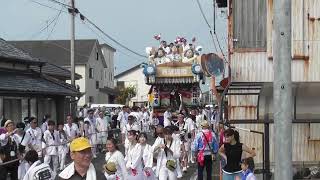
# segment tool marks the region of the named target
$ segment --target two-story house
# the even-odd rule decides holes
[[[264,141],[264,147],[261,135],[257,135],[244,131],[240,131],[241,139],[244,143],[256,148],[257,154],[255,160],[260,164],[263,159],[263,150],[265,150],[264,160],[267,164],[274,162],[274,139],[279,137],[274,134],[273,113],[273,81],[274,69],[272,47],[274,39],[272,34],[273,32],[274,0],[218,0],[228,2],[228,40],[229,58],[231,73],[231,85],[227,93],[229,122],[237,126],[262,132],[265,134]],[[318,93],[320,89],[320,13],[319,9],[320,5],[320,0],[292,0],[292,58],[293,104],[292,108],[293,114],[292,140],[293,159],[294,163],[306,163],[319,162],[320,158],[319,150],[320,148],[320,120],[320,97]]]
[[[75,40],[75,72],[83,77],[75,81],[83,95],[78,102],[78,106],[83,106],[84,104],[101,103],[113,103],[116,92],[114,89],[114,61],[114,54],[116,50],[112,47],[106,44],[100,45],[98,40],[94,39],[86,39],[81,40]],[[55,65],[65,68],[70,69],[70,40],[38,40],[36,41],[11,41],[12,44],[24,50],[33,56],[49,62]]]
[[[45,114],[50,114],[53,120],[63,122],[66,115],[70,113],[70,96],[79,97],[80,93],[73,87],[59,79],[66,79],[66,76],[70,75],[70,71],[47,63],[31,56],[27,53],[17,48],[0,38],[0,115],[0,119],[10,119],[16,122],[21,122],[24,117],[36,117],[41,121]],[[80,77],[78,74],[76,77]]]
[[[132,106],[146,106],[148,101],[148,94],[150,87],[150,86],[145,83],[145,77],[142,71],[141,64],[139,64],[135,66],[116,75],[115,79],[118,85],[122,84],[123,87],[127,87],[132,86],[130,87],[135,87],[136,92],[136,96],[132,97],[129,101],[129,105]]]

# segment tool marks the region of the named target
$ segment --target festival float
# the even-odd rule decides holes
[[[215,61],[213,65],[207,65],[207,59],[215,54],[211,54],[201,55],[202,47],[196,45],[196,38],[192,38],[191,42],[188,42],[186,38],[182,37],[177,37],[175,41],[170,43],[161,39],[160,35],[153,36],[159,43],[158,47],[147,47],[146,52],[148,56],[148,62],[143,64],[143,72],[145,76],[145,80],[146,84],[151,86],[149,92],[149,106],[152,112],[156,114],[161,124],[163,120],[163,114],[169,106],[173,110],[173,114],[185,107],[189,108],[196,107],[201,105],[201,92],[200,85],[201,83],[205,84],[205,79],[209,74],[207,73],[208,69],[212,68],[216,71],[222,72],[224,68],[215,68],[218,62],[223,65],[223,61]]]

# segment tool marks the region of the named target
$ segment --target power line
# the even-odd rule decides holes
[[[55,23],[54,24],[50,32],[47,37],[47,41],[49,38],[52,34],[56,26],[60,16],[62,12],[63,6],[62,6],[60,11],[56,17]]]
[[[96,32],[88,25],[84,23],[82,22],[84,21],[81,21],[84,26],[85,24],[85,27],[89,29],[91,31],[96,35],[101,38],[101,39],[107,43],[109,42],[106,40],[106,39]],[[118,51],[122,54],[126,56],[136,60],[141,61],[142,59],[141,60],[137,59],[136,58],[129,55],[122,51],[123,50],[117,49],[117,51]]]
[[[45,7],[58,11],[59,11],[61,10],[54,7],[44,4],[34,0],[28,0],[39,5]],[[66,11],[61,11],[67,13],[69,12]]]
[[[128,51],[140,57],[147,58],[148,58],[148,57],[132,50],[127,47],[121,43],[116,40],[106,33],[100,28],[90,20],[82,14],[79,15],[83,17],[80,17],[80,18],[85,20],[93,26],[104,35],[107,37],[112,41]]]
[[[205,15],[201,5],[199,1],[200,0],[197,0],[197,3],[203,18],[205,21],[209,29],[209,31],[214,47],[215,51],[218,52],[215,42],[214,37],[212,33],[212,29]]]
[[[52,2],[55,3],[56,3],[63,6],[71,8],[71,6],[67,4],[65,4],[59,1],[55,0],[47,0]]]
[[[226,54],[224,54],[219,41],[216,31],[215,26],[216,21],[215,23],[216,17],[216,4],[214,0],[213,2],[213,14],[214,28],[214,32],[218,45],[219,48],[221,53],[222,53],[222,55],[225,60],[226,61],[227,61],[225,55]]]
[[[112,41],[121,47],[130,52],[140,57],[144,58],[148,58],[148,57],[137,52],[133,50],[132,50],[121,43],[115,39],[113,38],[96,25],[95,23],[79,12],[79,9],[77,13],[80,13],[80,19],[84,21],[85,20],[99,31],[105,36]],[[29,0],[31,1],[48,8],[54,9],[55,10],[60,11],[60,10],[47,5],[45,5],[33,0]],[[65,7],[70,7],[70,6],[55,0],[51,0],[49,1],[55,2],[59,2],[59,4],[64,6]],[[68,12],[62,11],[66,13]]]
[[[54,21],[55,23],[55,19],[56,20],[58,15],[55,16],[51,19],[53,20],[49,20],[51,21],[47,24],[41,29],[37,32],[31,35],[32,36],[28,39],[32,39],[36,36],[40,34],[45,31],[45,30],[49,28],[49,27]]]

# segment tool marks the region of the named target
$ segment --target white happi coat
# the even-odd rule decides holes
[[[34,128],[36,129],[29,128],[26,132],[25,136],[21,143],[21,145],[28,147],[27,149],[31,148],[37,151],[40,158],[42,155],[42,146],[41,148],[42,140],[41,142],[42,136],[42,132],[40,128],[38,127]]]
[[[111,162],[115,163],[116,165],[117,170],[115,174],[119,179],[117,180],[126,180],[128,175],[127,176],[127,172],[124,157],[120,151],[117,150],[112,153],[111,152],[107,152],[105,157],[106,163]],[[113,175],[109,175],[105,172],[104,174],[108,180],[115,179],[111,176]]]
[[[127,137],[128,131],[133,130],[138,130],[140,129],[138,124],[134,123],[131,125],[129,123],[125,125],[122,129],[121,133],[124,134],[125,134],[125,145],[124,143],[125,149],[125,155],[127,155],[127,151],[129,146],[129,141]]]
[[[54,129],[53,134],[48,130],[47,129],[44,133],[43,137],[46,145],[45,149],[46,151],[46,155],[58,155],[58,146],[60,143],[59,132],[55,130]]]
[[[150,177],[149,175],[148,177],[144,171],[144,177],[145,175],[144,179],[153,179],[151,180],[155,179],[154,174],[152,170],[153,164],[153,150],[151,145],[147,144],[143,146],[142,147],[142,157],[144,165],[144,170],[148,171],[150,173]]]
[[[97,135],[97,139],[98,143],[96,144],[105,144],[106,142],[107,133],[108,127],[108,123],[106,118],[101,118],[99,117],[95,120],[97,121],[96,124],[97,130],[99,131]]]
[[[54,179],[52,175],[53,174],[51,170],[49,165],[44,163],[40,163],[42,162],[39,160],[35,162],[34,162],[27,171],[23,179],[24,180],[34,180],[37,176],[37,174],[40,169],[44,170],[46,169],[49,173],[50,171],[51,176],[50,180],[53,180]]]
[[[130,143],[127,154],[125,158],[126,164],[126,169],[127,167],[128,173],[128,179],[133,180],[139,180],[143,179],[143,175],[142,156],[142,149],[140,144],[138,143],[134,145],[131,145]],[[134,175],[131,170],[128,170],[129,168],[134,169],[138,172],[136,173],[138,174]]]
[[[78,124],[72,123],[71,127],[70,128],[69,124],[65,124],[63,129],[66,133],[68,137],[68,139],[69,137],[71,141],[72,140],[77,137],[80,133],[79,129],[77,125]]]
[[[90,119],[88,118],[90,117],[88,117],[84,119],[84,122],[88,122],[87,121],[90,123],[89,132],[88,131],[89,135],[90,143],[91,145],[95,145],[97,144],[96,123],[96,119],[94,117]]]
[[[173,138],[171,147],[169,147],[173,153],[174,154],[168,153],[166,157],[166,155],[164,150],[160,148],[160,149],[157,150],[158,153],[157,160],[156,175],[158,178],[160,169],[163,166],[165,166],[167,160],[172,159],[176,161],[178,167],[179,160],[181,153],[181,143],[179,139],[175,138]],[[161,139],[155,147],[155,144],[153,145],[153,149],[154,151],[156,146],[160,144],[164,144],[164,139],[162,142]],[[175,170],[177,174],[177,169],[175,169]]]

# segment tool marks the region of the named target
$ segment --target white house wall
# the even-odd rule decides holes
[[[92,96],[94,101],[90,103],[107,103],[108,99],[109,98],[103,99],[99,99],[99,94],[103,92],[99,91],[99,88],[103,88],[104,82],[104,69],[105,67],[103,63],[102,55],[100,54],[99,53],[99,58],[100,59],[96,60],[96,53],[99,52],[97,47],[98,43],[97,42],[91,53],[91,55],[86,66],[86,77],[85,75],[86,81],[86,98],[85,96],[86,102],[89,102],[89,96]],[[94,69],[93,71],[94,75],[93,79],[90,79],[89,76],[89,68],[93,68]],[[96,81],[99,81],[99,87],[97,90],[96,85]]]
[[[104,46],[104,45],[100,45],[102,46],[101,49],[103,55],[106,62],[107,66],[104,70],[104,85],[105,87],[114,88],[114,50],[113,50],[109,48]]]
[[[142,71],[144,70],[141,68],[139,68],[135,70],[118,78],[117,81],[124,81],[126,87],[132,85],[136,87],[137,95],[130,100],[133,102],[146,102],[148,99],[148,94],[150,86],[146,85],[145,82],[145,77]]]
[[[80,75],[82,76],[82,78],[78,80],[75,81],[76,85],[79,85],[81,94],[86,92],[86,79],[88,75],[86,73],[86,66],[84,65],[76,65],[75,68],[75,72]],[[78,106],[82,106],[86,103],[85,98],[86,100],[86,96],[84,95],[83,95],[78,102]],[[65,81],[70,84],[71,84],[71,81],[69,80]],[[64,68],[70,69],[70,67],[66,67]]]

